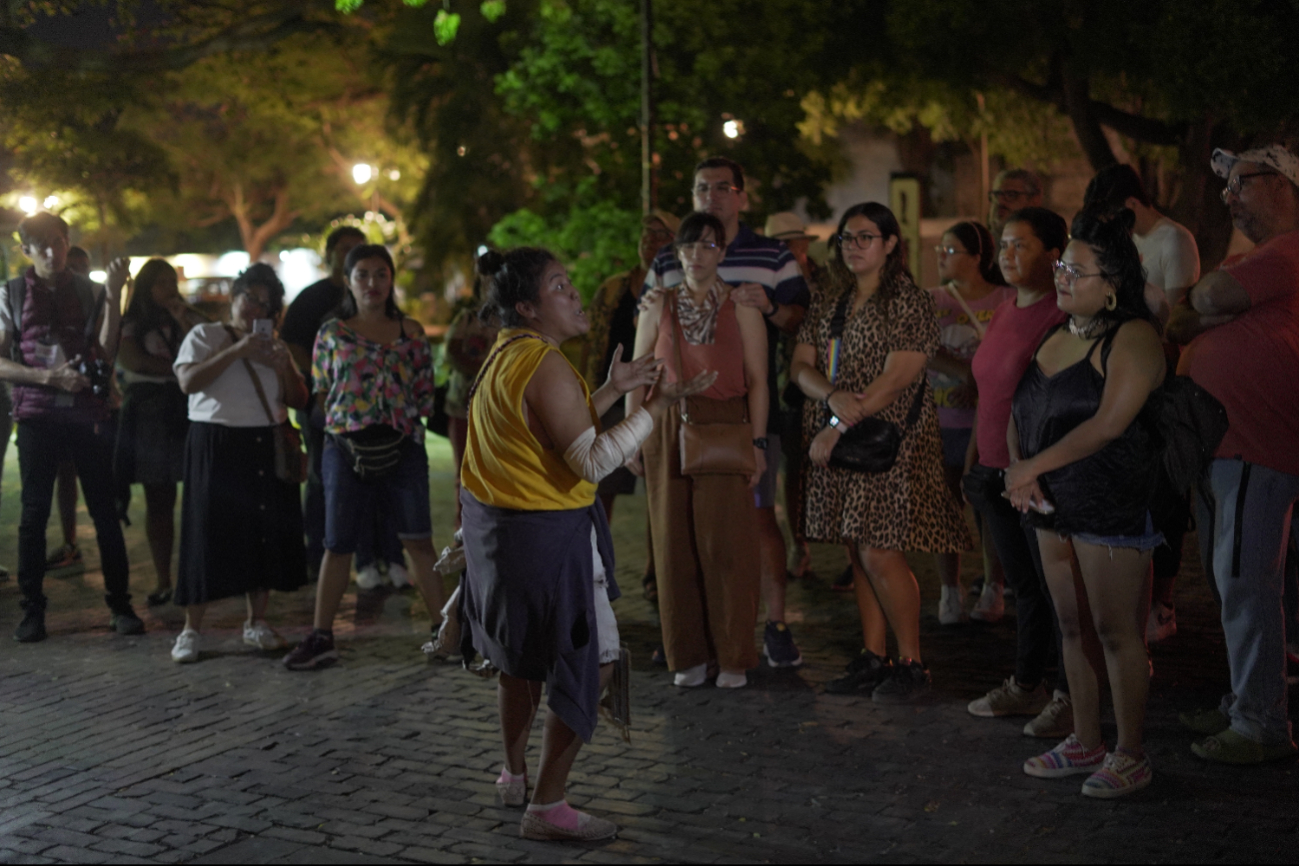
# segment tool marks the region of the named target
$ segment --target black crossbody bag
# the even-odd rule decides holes
[[[904,437],[914,425],[923,409],[924,385],[923,380],[918,388],[903,427],[873,416],[865,418],[843,433],[831,453],[829,464],[833,467],[859,472],[876,474],[889,471],[895,464]],[[843,332],[846,326],[848,305],[852,297],[849,291],[839,303],[831,322],[828,372],[837,378],[838,357],[840,352]]]

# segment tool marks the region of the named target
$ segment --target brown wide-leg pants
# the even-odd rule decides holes
[[[680,405],[670,407],[643,446],[653,552],[658,578],[659,600],[664,646],[669,668],[678,672],[716,659],[723,670],[749,670],[759,665],[754,640],[760,585],[760,565],[755,505],[747,477],[736,475],[682,476],[679,449]],[[697,423],[740,422],[748,416],[745,398],[722,401],[696,397],[689,400],[690,418]]]

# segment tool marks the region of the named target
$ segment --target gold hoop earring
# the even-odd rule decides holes
[[[1107,296],[1105,307],[1108,311],[1114,311],[1117,306],[1117,297],[1116,293],[1112,293]]]

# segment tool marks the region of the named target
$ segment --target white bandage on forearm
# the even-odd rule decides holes
[[[640,408],[630,417],[597,436],[594,427],[589,428],[576,438],[564,454],[565,461],[572,470],[588,482],[597,483],[630,459],[653,430],[653,419],[644,408]]]

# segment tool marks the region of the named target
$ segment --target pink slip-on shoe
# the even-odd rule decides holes
[[[1070,734],[1066,739],[1050,751],[1029,759],[1023,764],[1023,771],[1028,775],[1039,778],[1059,778],[1081,774],[1090,774],[1102,768],[1106,760],[1106,752],[1103,744],[1089,750],[1081,744],[1075,735]]]

